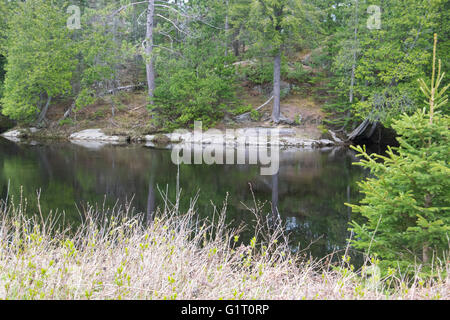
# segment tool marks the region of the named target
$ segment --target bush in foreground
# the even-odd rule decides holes
[[[39,207],[32,219],[26,215],[24,205],[7,205],[3,202],[0,207],[0,299],[7,299],[449,299],[449,279],[437,277],[433,280],[424,281],[417,277],[407,282],[398,273],[380,279],[376,266],[366,266],[357,273],[346,259],[340,264],[335,266],[318,261],[306,260],[290,251],[280,227],[270,232],[262,227],[267,224],[259,222],[253,239],[248,245],[238,244],[238,231],[229,230],[224,223],[225,209],[216,214],[215,222],[199,221],[193,208],[182,215],[175,206],[158,213],[150,223],[136,216],[130,217],[129,208],[98,212],[91,208],[84,211],[83,223],[74,231],[56,226],[57,219],[43,218]]]

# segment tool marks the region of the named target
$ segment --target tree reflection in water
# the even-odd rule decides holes
[[[103,203],[111,207],[117,202],[122,203],[133,198],[134,211],[144,213],[151,222],[155,212],[164,202],[159,190],[167,190],[170,200],[176,200],[177,189],[181,194],[179,206],[182,211],[188,209],[191,201],[198,192],[197,209],[200,218],[213,214],[211,201],[217,205],[222,204],[228,192],[227,220],[236,226],[244,222],[252,226],[253,215],[244,206],[251,207],[253,202],[252,190],[257,201],[266,202],[265,210],[270,214],[275,228],[277,222],[282,223],[291,234],[292,246],[301,250],[313,243],[308,250],[313,256],[321,257],[335,250],[345,249],[348,236],[348,221],[352,219],[351,212],[343,203],[358,201],[356,182],[362,179],[365,173],[361,168],[350,164],[356,160],[352,151],[346,149],[314,150],[290,150],[280,151],[280,172],[272,176],[261,176],[259,165],[179,165],[172,164],[169,150],[150,149],[141,145],[107,146],[96,143],[77,145],[69,143],[57,143],[32,145],[18,144],[0,138],[0,196],[5,199],[10,179],[10,195],[17,201],[20,196],[20,189],[23,185],[23,196],[28,199],[28,208],[36,206],[36,191],[41,189],[41,201],[43,212],[57,209],[65,211],[67,220],[74,224],[80,219],[75,205]],[[250,228],[240,238],[248,242],[252,236]]]

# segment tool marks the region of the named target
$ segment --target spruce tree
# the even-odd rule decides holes
[[[448,162],[450,153],[449,140],[449,116],[442,111],[449,106],[445,93],[449,86],[440,89],[445,74],[441,72],[441,60],[438,64],[438,71],[436,76],[436,48],[437,38],[435,34],[432,76],[429,86],[420,79],[420,87],[426,98],[427,108],[417,110],[413,115],[404,114],[398,119],[393,121],[393,127],[399,136],[399,148],[388,148],[386,155],[373,154],[369,155],[364,146],[353,147],[362,159],[358,164],[370,170],[371,176],[359,184],[362,192],[365,196],[359,205],[350,205],[354,211],[362,215],[367,222],[360,224],[354,221],[350,224],[355,234],[353,245],[369,254],[375,254],[381,259],[380,265],[387,271],[387,267],[400,268],[403,272],[412,266],[422,265],[422,270],[429,271],[432,265],[444,261],[448,255],[450,226],[450,169]]]

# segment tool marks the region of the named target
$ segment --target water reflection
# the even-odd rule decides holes
[[[261,176],[259,165],[183,165],[178,166],[172,163],[170,151],[147,148],[141,145],[105,146],[97,143],[85,145],[61,143],[26,145],[10,142],[0,138],[0,196],[5,199],[10,181],[10,195],[17,199],[23,185],[23,196],[28,199],[28,207],[33,208],[36,203],[36,191],[41,188],[41,202],[44,213],[56,208],[66,211],[66,218],[75,224],[80,218],[76,206],[81,207],[88,203],[109,206],[134,199],[132,204],[136,212],[144,212],[150,222],[156,210],[164,204],[159,190],[168,190],[169,197],[173,202],[178,189],[181,194],[180,209],[188,209],[191,200],[199,192],[197,204],[198,212],[202,218],[214,213],[212,203],[220,206],[228,194],[228,204],[227,219],[237,225],[244,223],[251,229],[254,217],[246,207],[253,207],[252,189],[256,201],[266,204],[264,209],[274,222],[280,220],[292,234],[293,246],[302,249],[308,247],[308,252],[319,258],[334,250],[344,248],[348,237],[347,224],[351,217],[351,211],[345,206],[344,202],[355,202],[359,196],[355,185],[364,175],[363,169],[351,165],[356,159],[351,151],[345,149],[297,150],[281,151],[279,174],[272,176]],[[251,232],[242,238],[247,242]]]

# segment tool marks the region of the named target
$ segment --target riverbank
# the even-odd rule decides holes
[[[74,233],[54,229],[55,217],[43,220],[38,207],[33,218],[29,218],[23,210],[24,206],[10,207],[1,202],[0,239],[0,299],[251,299],[440,299],[449,300],[449,276],[428,281],[417,278],[408,284],[396,271],[382,279],[375,271],[374,266],[367,265],[357,272],[350,263],[331,264],[329,259],[311,261],[298,253],[293,253],[284,241],[284,234],[281,228],[265,230],[262,218],[257,216],[258,226],[250,243],[239,243],[239,232],[226,229],[224,222],[225,209],[221,211],[215,223],[204,221],[198,223],[197,214],[193,207],[185,213],[179,213],[176,207],[167,208],[149,223],[116,208],[111,212],[96,212],[92,207],[83,210],[84,222]]]
[[[116,144],[123,143],[146,143],[147,146],[168,145],[183,143],[208,145],[209,144],[224,144],[229,147],[235,147],[240,145],[247,146],[260,146],[264,145],[271,146],[276,145],[282,147],[316,148],[345,145],[344,141],[337,137],[332,132],[332,139],[319,138],[313,139],[304,134],[303,130],[290,127],[255,127],[232,129],[227,128],[223,130],[214,129],[205,131],[182,130],[171,133],[161,133],[149,135],[134,136],[107,134],[107,130],[101,129],[87,129],[69,134],[69,133],[54,132],[44,129],[32,128],[20,128],[12,129],[0,135],[5,138],[17,142],[24,140],[66,140],[74,142],[95,142]]]
[[[312,139],[304,136],[302,131],[294,128],[278,127],[261,127],[218,130],[218,129],[197,133],[191,130],[183,130],[183,132],[163,133],[142,136],[108,135],[103,129],[88,129],[73,133],[67,136],[66,134],[55,134],[46,130],[39,129],[33,128],[19,128],[10,130],[0,135],[5,138],[17,142],[24,140],[66,140],[74,142],[96,142],[116,144],[123,143],[145,143],[149,146],[164,145],[169,145],[181,143],[212,144],[224,144],[230,147],[234,147],[239,145],[254,146],[260,146],[265,145],[269,146],[276,145],[282,147],[316,148],[345,145],[345,142],[334,136],[334,139]]]
[[[147,98],[144,92],[120,92],[117,97],[119,103],[112,114],[111,105],[111,96],[106,96],[97,100],[95,104],[86,107],[69,118],[64,118],[65,111],[70,107],[70,101],[56,101],[47,115],[47,120],[44,126],[40,128],[21,125],[0,134],[6,138],[15,141],[28,140],[95,141],[105,143],[132,143],[161,144],[165,145],[184,142],[208,144],[215,143],[223,143],[229,145],[238,144],[241,137],[247,138],[244,144],[249,145],[262,144],[253,138],[264,133],[270,135],[278,129],[279,137],[278,144],[282,147],[320,147],[340,145],[344,145],[344,139],[322,125],[323,114],[319,105],[309,98],[298,95],[291,95],[282,102],[283,121],[279,124],[275,124],[270,121],[271,105],[269,104],[259,110],[259,120],[254,120],[246,114],[240,115],[225,114],[224,119],[216,124],[213,128],[216,132],[205,131],[200,139],[194,136],[191,128],[186,134],[177,134],[154,126],[147,108]],[[262,95],[252,96],[245,91],[242,100],[246,103],[258,104],[266,98]],[[226,135],[227,130],[234,132],[232,136]],[[268,139],[267,145],[276,143]],[[218,135],[216,131],[220,131],[222,135]]]

